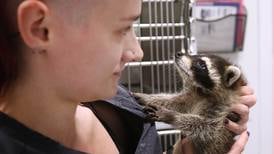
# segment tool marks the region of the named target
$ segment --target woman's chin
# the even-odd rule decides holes
[[[111,99],[112,98],[117,94],[117,90],[118,84],[115,84],[114,86],[109,89],[105,90],[103,94],[102,92],[102,99]]]
[[[101,100],[105,100],[113,98],[117,93],[118,86],[118,82],[114,83],[113,81],[111,85],[110,83],[107,87],[106,85],[101,87],[98,87],[96,91],[94,93],[94,91],[89,93],[89,95],[88,97],[84,97],[86,101],[90,102],[92,101]],[[90,95],[91,93],[93,94],[91,95]]]

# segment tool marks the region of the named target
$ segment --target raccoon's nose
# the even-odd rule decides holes
[[[176,58],[180,58],[184,55],[183,52],[179,52],[181,51],[177,52],[176,51],[175,56]]]

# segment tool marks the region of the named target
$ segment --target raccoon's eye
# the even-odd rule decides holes
[[[207,69],[206,65],[204,61],[197,61],[197,63],[196,64],[199,69],[206,70]]]

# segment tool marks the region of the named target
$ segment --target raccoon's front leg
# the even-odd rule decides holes
[[[197,134],[202,134],[200,133],[204,131],[204,129],[210,126],[214,128],[216,124],[212,121],[205,120],[204,118],[198,115],[190,114],[185,114],[172,110],[170,110],[162,106],[150,104],[144,106],[144,111],[146,112],[147,116],[150,120],[159,121],[161,121],[172,125],[177,128],[181,130],[184,135],[189,136]]]
[[[148,105],[144,107],[144,109],[148,116],[149,120],[157,121],[161,121],[172,125],[176,128],[181,130],[182,135],[188,137],[190,142],[192,142],[195,154],[216,154],[227,153],[233,143],[233,135],[229,131],[224,128],[222,120],[211,119],[207,119],[201,116],[192,114],[185,114],[181,113],[171,110],[164,108],[166,107],[155,105]]]
[[[143,111],[144,109],[144,111],[147,115],[146,119],[147,118],[149,120],[156,121],[160,121],[168,123],[171,123],[171,121],[174,121],[176,117],[174,116],[178,113],[176,111],[170,110],[167,109],[161,106],[152,104],[147,104],[146,106],[145,104]]]
[[[133,93],[133,95],[139,104],[144,105],[142,106],[150,105],[154,105],[165,106],[167,104],[171,104],[173,102],[173,98],[178,95],[172,94],[151,94],[137,93]]]

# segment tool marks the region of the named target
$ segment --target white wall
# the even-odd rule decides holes
[[[231,60],[239,64],[242,68],[247,76],[248,81],[250,86],[254,88],[257,98],[257,102],[256,106],[252,108],[250,116],[250,121],[248,127],[251,134],[248,144],[245,151],[245,154],[272,154],[272,112],[272,67],[272,0],[245,0],[246,5],[248,13],[248,18],[246,36],[244,50],[243,52],[228,54],[226,54]]]
[[[247,154],[272,154],[272,98],[272,31],[272,0],[246,0],[245,2],[249,13],[248,20],[246,40],[246,45],[243,53],[240,57],[239,61],[244,67],[248,75],[248,78],[252,87],[254,86],[258,101],[256,105],[251,112],[249,127],[251,133],[251,137],[248,145],[246,151]]]

